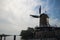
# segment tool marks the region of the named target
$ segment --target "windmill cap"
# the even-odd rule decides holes
[[[49,18],[47,14],[44,13],[39,16],[42,17]]]

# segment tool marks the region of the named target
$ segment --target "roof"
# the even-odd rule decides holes
[[[40,15],[40,17],[44,17],[49,18],[47,14],[44,13]]]

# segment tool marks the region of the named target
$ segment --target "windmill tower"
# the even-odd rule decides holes
[[[41,16],[33,15],[29,15],[35,18],[39,18],[39,27],[49,27],[49,18],[47,14],[43,13],[41,15],[41,5],[39,9],[39,15]]]

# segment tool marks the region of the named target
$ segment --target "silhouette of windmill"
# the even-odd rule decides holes
[[[41,5],[39,9],[39,13],[40,15],[39,16],[35,15],[29,15],[35,18],[41,18],[39,19],[40,23],[39,21],[39,27],[49,27],[49,18],[47,14],[43,13],[41,15]]]

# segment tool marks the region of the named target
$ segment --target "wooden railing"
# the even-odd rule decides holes
[[[12,39],[15,40],[16,40],[16,36],[21,36],[19,35],[7,35],[4,34],[0,35],[0,40],[2,40],[4,36],[4,40],[6,40],[6,37],[11,36],[15,37]]]

